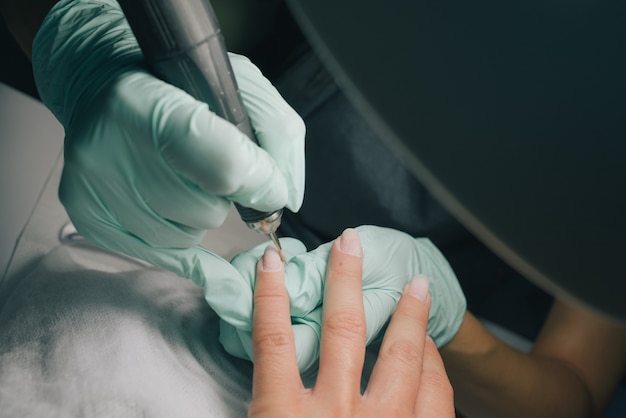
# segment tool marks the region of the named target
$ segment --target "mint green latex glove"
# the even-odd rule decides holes
[[[450,266],[438,249],[428,239],[412,237],[396,230],[372,226],[357,227],[363,250],[363,293],[367,330],[367,342],[371,343],[377,338],[394,311],[405,284],[416,275],[421,274],[429,278],[432,301],[429,318],[428,333],[440,348],[455,336],[462,323],[466,307],[466,300],[455,275]],[[299,368],[303,372],[310,368],[318,358],[321,331],[324,285],[327,262],[332,242],[324,244],[309,253],[299,241],[290,238],[281,240],[287,260],[285,267],[286,286],[290,299],[292,321]],[[251,317],[250,311],[250,323],[235,321],[226,316],[221,316],[220,339],[226,350],[236,356],[252,360]],[[257,262],[269,242],[233,258],[232,264],[249,283],[250,289],[254,287]],[[220,315],[220,306],[226,307],[226,302],[218,302],[214,307]],[[247,316],[242,314],[238,319]]]
[[[257,146],[228,122],[215,115],[207,105],[149,74],[144,67],[143,56],[117,2],[109,0],[64,0],[56,4],[44,20],[33,44],[33,66],[38,88],[43,101],[65,127],[65,162],[59,193],[61,200],[78,231],[89,240],[103,247],[137,257],[202,283],[214,257],[197,247],[207,229],[219,226],[226,217],[231,201],[263,211],[285,207],[297,212],[303,199],[304,181],[304,123],[271,84],[246,57],[230,55],[235,76],[261,146]]]

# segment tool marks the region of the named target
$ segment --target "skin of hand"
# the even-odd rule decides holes
[[[458,411],[468,418],[508,417],[512,418],[523,417],[578,418],[601,417],[613,393],[626,372],[626,326],[573,302],[557,299],[530,353],[520,352],[496,338],[474,317],[468,312],[458,333],[441,351],[451,381],[455,389],[455,400]]]
[[[297,367],[296,354],[290,318],[289,301],[284,282],[284,268],[278,252],[272,247],[267,247],[258,267],[254,298],[253,338],[254,356],[253,399],[249,409],[249,417],[305,417],[322,416],[345,417],[454,417],[453,394],[441,359],[433,342],[426,335],[430,297],[428,293],[428,280],[418,276],[407,285],[385,335],[378,358],[366,391],[361,395],[360,388],[361,374],[365,353],[365,321],[361,280],[362,254],[358,234],[348,228],[333,245],[329,259],[324,298],[323,323],[319,374],[315,386],[310,389],[304,387]]]
[[[361,282],[366,323],[366,341],[368,345],[378,341],[386,324],[393,313],[408,279],[417,275],[428,276],[431,299],[428,326],[428,334],[438,346],[446,344],[458,330],[462,322],[466,308],[465,298],[455,275],[445,258],[427,238],[416,238],[396,230],[369,225],[363,225],[353,229],[358,233],[363,255]],[[300,241],[290,238],[280,239],[286,262],[284,266],[285,285],[290,299],[290,313],[299,369],[302,373],[315,366],[319,356],[320,338],[323,326],[322,314],[325,283],[329,257],[334,243],[328,242],[308,252]],[[236,256],[231,263],[248,285],[233,291],[233,287],[242,284],[239,280],[230,280],[231,288],[217,293],[210,304],[220,316],[220,340],[226,351],[235,356],[248,359],[253,359],[252,328],[252,292],[255,287],[257,264],[268,242]],[[240,296],[238,306],[220,299],[224,294]],[[209,288],[220,289],[219,285],[211,283]]]

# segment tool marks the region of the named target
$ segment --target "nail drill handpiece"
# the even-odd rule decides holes
[[[186,91],[197,99],[208,103],[210,109],[220,116],[234,124],[253,141],[258,144],[257,140],[241,99],[217,19],[208,0],[120,0],[119,2],[141,48],[148,67],[157,77]],[[281,223],[282,209],[271,212],[262,212],[235,204],[241,218],[250,228],[269,235],[277,248],[282,250],[275,231]]]

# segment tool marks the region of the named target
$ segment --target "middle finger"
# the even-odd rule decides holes
[[[362,291],[362,250],[358,234],[354,229],[347,229],[333,244],[329,258],[325,287],[320,355],[320,369],[315,390],[332,390],[331,396],[336,396],[343,399],[359,391],[361,374],[365,355],[366,326],[365,322]]]

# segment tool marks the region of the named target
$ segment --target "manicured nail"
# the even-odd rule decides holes
[[[360,242],[359,236],[356,230],[349,228],[347,228],[338,239],[338,249],[343,252],[349,254],[360,257],[362,256],[362,250]]]
[[[429,282],[427,278],[423,275],[417,275],[409,282],[406,291],[411,295],[422,301],[425,301],[429,294]]]
[[[283,262],[280,254],[278,250],[272,245],[268,245],[265,250],[261,263],[261,270],[268,272],[276,272],[282,270],[283,266]]]

